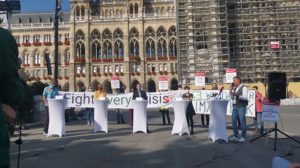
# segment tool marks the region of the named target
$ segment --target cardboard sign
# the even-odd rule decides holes
[[[205,72],[203,71],[197,71],[195,75],[195,86],[205,86]]]
[[[279,106],[277,105],[263,105],[262,119],[263,121],[274,122],[278,122],[279,118]]]
[[[168,77],[164,76],[160,76],[158,80],[159,80],[159,90],[168,90]]]
[[[225,81],[226,79],[225,83],[232,83],[233,81],[233,79],[236,75],[237,77],[237,70],[234,68],[229,68],[225,70]]]
[[[119,89],[120,87],[120,81],[118,76],[112,76],[111,81],[111,88],[114,89]]]

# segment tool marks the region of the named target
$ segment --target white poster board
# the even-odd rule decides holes
[[[205,86],[205,72],[203,71],[197,71],[195,75],[195,86]]]
[[[279,118],[279,106],[277,105],[263,105],[262,119],[263,121],[274,122],[278,122]]]
[[[111,79],[111,88],[114,89],[119,89],[120,87],[120,81],[118,76],[113,76]]]
[[[233,79],[236,75],[237,77],[237,70],[234,68],[229,68],[225,70],[225,83],[232,83],[233,81]]]
[[[160,76],[159,79],[159,90],[168,90],[168,77],[166,76]]]

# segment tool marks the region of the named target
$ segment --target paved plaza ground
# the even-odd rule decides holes
[[[116,115],[113,111],[109,113],[109,134],[99,133],[93,134],[90,127],[87,126],[85,120],[73,121],[66,124],[67,135],[61,138],[57,137],[52,137],[48,138],[42,134],[42,128],[31,128],[24,131],[21,159],[21,168],[98,168],[102,167],[107,168],[170,168],[216,168],[220,167],[225,168],[266,168],[271,167],[271,161],[274,156],[282,156],[291,161],[300,162],[300,145],[280,135],[277,152],[273,150],[273,134],[267,138],[263,138],[251,143],[250,142],[242,143],[214,143],[208,139],[208,128],[200,128],[200,114],[194,117],[196,127],[194,136],[185,136],[171,135],[172,126],[163,126],[160,113],[152,110],[149,114],[149,129],[153,132],[149,134],[132,134],[132,128],[128,124],[116,124]],[[281,109],[281,122],[279,124],[280,129],[296,138],[300,141],[300,106],[283,106]],[[12,168],[16,168],[18,150],[16,144],[11,145]],[[248,134],[250,139],[257,135],[251,126]],[[228,131],[228,135],[232,134],[230,120],[229,116],[227,120]],[[254,121],[250,117],[246,124],[250,124]],[[128,113],[124,113],[127,120],[128,122]],[[10,140],[13,141],[18,138],[14,137]],[[171,119],[173,119],[173,113],[171,113]],[[269,125],[271,129],[274,125]]]

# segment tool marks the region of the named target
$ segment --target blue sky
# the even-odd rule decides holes
[[[21,2],[21,12],[49,12],[54,11],[55,5],[55,0],[20,0]],[[69,0],[63,0],[62,5],[62,9],[65,11],[69,11],[70,7]]]

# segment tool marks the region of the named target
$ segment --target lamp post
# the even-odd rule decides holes
[[[56,0],[55,7],[55,19],[54,26],[55,32],[54,36],[55,50],[55,57],[54,64],[55,62],[54,73],[54,78],[55,84],[58,84],[58,31],[59,13],[61,10],[61,4],[62,0]]]

